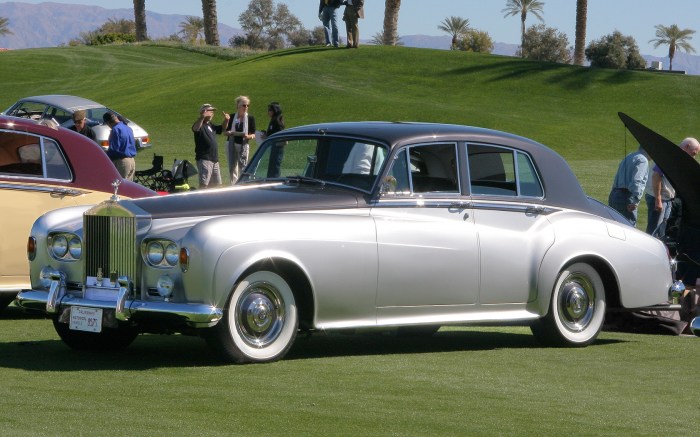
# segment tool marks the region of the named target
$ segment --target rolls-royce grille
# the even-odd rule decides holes
[[[86,276],[97,276],[98,269],[101,269],[102,274],[105,278],[115,271],[119,277],[125,275],[135,281],[138,252],[136,248],[136,232],[135,219],[130,217],[96,216],[84,215],[84,235],[86,267]]]

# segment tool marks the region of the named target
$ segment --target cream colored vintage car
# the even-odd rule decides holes
[[[3,207],[3,212],[0,216],[0,226],[3,236],[0,246],[0,310],[4,309],[15,297],[18,291],[29,286],[29,266],[25,255],[27,240],[33,222],[40,216],[48,211],[63,207],[97,203],[108,199],[113,190],[112,182],[121,178],[114,166],[99,146],[81,135],[66,129],[21,118],[0,116],[0,203]],[[123,181],[120,191],[126,197],[138,198],[154,194],[151,190],[134,183]]]

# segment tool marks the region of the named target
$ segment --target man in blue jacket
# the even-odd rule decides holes
[[[319,9],[319,19],[323,22],[326,46],[330,46],[331,44],[335,47],[339,47],[339,40],[337,22],[336,10],[342,5],[343,1],[341,0],[320,0]]]
[[[106,112],[103,116],[103,121],[110,126],[111,130],[109,137],[109,147],[107,151],[107,156],[111,159],[121,176],[128,180],[133,181],[135,170],[135,161],[136,151],[135,140],[132,129],[122,121],[113,112]]]

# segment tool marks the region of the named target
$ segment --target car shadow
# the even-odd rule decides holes
[[[228,365],[207,347],[206,342],[202,338],[179,335],[140,335],[128,349],[116,352],[72,350],[57,338],[53,340],[23,341],[0,343],[0,368],[12,368],[30,371],[57,371],[146,370],[163,367],[214,367]],[[317,332],[311,335],[300,334],[284,360],[299,360],[357,356],[390,355],[402,355],[511,349],[544,349],[529,333],[458,330],[442,330],[430,337],[403,337],[390,332],[378,332],[351,334]],[[592,348],[622,341],[614,339],[598,339]]]

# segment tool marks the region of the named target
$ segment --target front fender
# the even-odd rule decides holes
[[[377,280],[377,255],[375,222],[367,214],[334,214],[313,213],[278,213],[243,215],[217,218],[203,222],[192,228],[183,239],[182,246],[190,250],[190,270],[182,276],[187,299],[211,304],[223,308],[234,286],[249,268],[262,261],[281,259],[295,264],[308,278],[315,303],[317,321],[344,319],[366,318],[369,313],[374,320]]]

